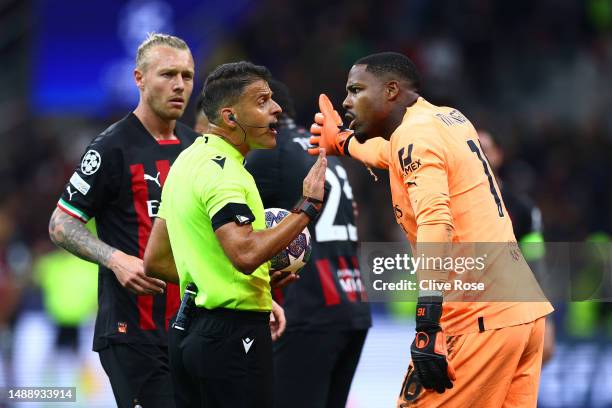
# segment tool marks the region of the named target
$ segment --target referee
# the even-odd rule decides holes
[[[207,133],[201,137],[175,161],[165,184],[159,217],[154,226],[145,256],[145,268],[148,275],[171,281],[178,275],[182,294],[188,283],[194,282],[199,289],[195,299],[196,311],[186,333],[174,330],[169,339],[171,370],[175,387],[175,400],[177,407],[203,406],[207,407],[264,408],[272,406],[272,341],[269,326],[269,313],[272,307],[268,260],[289,244],[320,211],[324,194],[326,159],[323,151],[304,180],[302,197],[295,206],[294,212],[274,229],[265,230],[264,208],[253,178],[244,167],[244,157],[251,150],[276,146],[276,126],[281,109],[273,99],[268,82],[271,73],[265,68],[245,61],[218,66],[208,77],[203,89],[204,111],[210,122]]]

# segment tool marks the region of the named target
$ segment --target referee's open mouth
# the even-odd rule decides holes
[[[277,135],[278,131],[278,121],[274,121],[276,122],[271,122],[268,127],[274,135]]]

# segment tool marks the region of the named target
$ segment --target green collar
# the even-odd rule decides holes
[[[229,143],[229,142],[218,135],[214,134],[204,134],[204,137],[208,137],[208,141],[207,144],[219,150],[235,161],[244,165],[245,158],[240,151],[236,149],[237,148]]]

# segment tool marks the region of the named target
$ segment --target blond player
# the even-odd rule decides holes
[[[457,109],[432,105],[418,94],[419,76],[414,64],[404,55],[388,52],[365,57],[357,61],[350,70],[346,86],[347,96],[343,103],[352,131],[340,131],[341,119],[323,94],[320,100],[321,113],[317,114],[312,129],[311,144],[326,148],[327,154],[351,156],[371,166],[388,169],[396,219],[419,254],[440,255],[453,243],[500,243],[496,248],[506,248],[520,270],[526,264],[517,249],[512,226],[494,177],[482,151],[474,127]],[[444,299],[446,292],[435,290],[420,290],[416,311],[416,335],[411,347],[411,360],[398,401],[398,407],[536,407],[541,366],[545,316],[554,310],[548,302],[451,302]],[[417,272],[418,280],[446,283],[453,272],[442,268],[422,269]],[[497,273],[494,281],[510,286],[512,270],[499,270],[486,273]],[[434,247],[425,243],[438,243]]]

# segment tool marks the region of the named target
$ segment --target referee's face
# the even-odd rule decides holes
[[[146,60],[144,72],[140,72],[140,79],[137,71],[136,76],[137,83],[141,91],[141,100],[145,102],[145,106],[152,110],[154,114],[163,120],[175,120],[181,117],[187,105],[193,89],[194,67],[193,59],[189,50],[178,49],[164,45],[159,45],[149,50]]]
[[[236,121],[240,126],[237,131],[245,133],[245,137],[250,149],[272,148],[276,146],[276,139],[277,131],[275,126],[278,121],[278,116],[282,111],[281,107],[272,99],[272,92],[266,80],[257,80],[246,86],[238,102],[235,107],[235,115]]]

